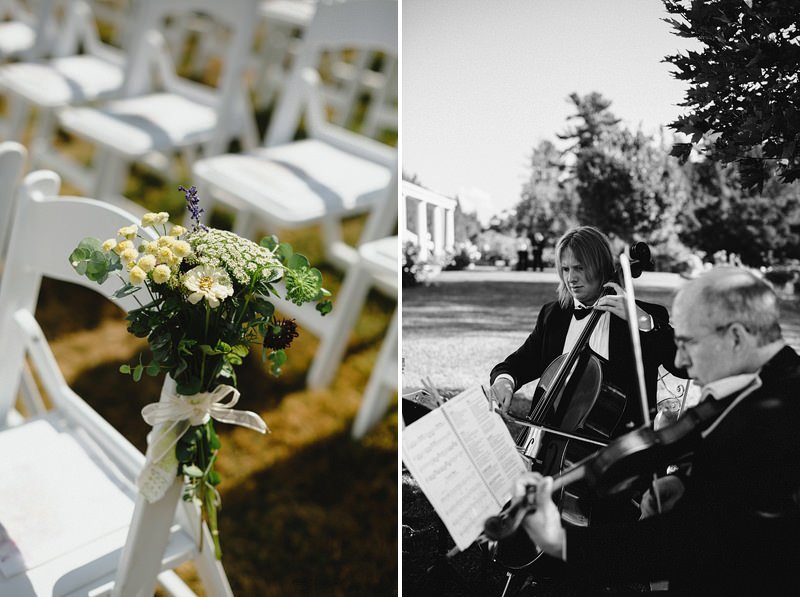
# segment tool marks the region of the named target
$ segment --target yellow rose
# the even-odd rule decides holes
[[[166,263],[170,262],[170,260],[174,259],[174,255],[171,249],[167,247],[163,247],[158,250],[157,255],[158,261],[162,263]]]
[[[155,268],[156,264],[156,260],[155,255],[147,254],[142,257],[138,260],[137,266],[145,272],[150,272]]]
[[[155,267],[152,274],[153,281],[158,284],[162,284],[168,281],[171,275],[171,270],[167,265],[161,264]]]
[[[114,239],[107,239],[102,245],[103,251],[108,252],[114,249],[117,245],[117,241]]]
[[[182,235],[185,234],[187,230],[182,226],[178,225],[174,225],[170,231],[170,235],[177,237]]]
[[[191,248],[190,244],[186,241],[181,240],[175,242],[172,249],[177,256],[181,258],[185,257],[191,253]]]
[[[132,240],[124,240],[118,243],[117,243],[113,250],[119,255],[121,255],[123,251],[134,247]]]
[[[129,267],[134,264],[138,256],[138,252],[135,248],[132,247],[124,249],[120,255],[121,261]]]
[[[130,269],[129,276],[130,282],[135,285],[141,284],[146,278],[146,272],[136,265]]]
[[[138,230],[138,226],[136,224],[132,224],[132,225],[120,228],[118,231],[118,235],[130,240],[134,238]]]

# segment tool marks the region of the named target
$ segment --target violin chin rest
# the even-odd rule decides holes
[[[499,516],[491,516],[486,519],[484,523],[484,532],[489,539],[494,540],[499,540],[504,538],[508,535],[504,519]]]

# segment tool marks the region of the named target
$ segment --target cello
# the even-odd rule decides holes
[[[604,312],[593,310],[586,325],[571,350],[553,360],[542,374],[533,396],[530,411],[522,422],[523,428],[516,438],[517,449],[530,464],[532,469],[549,476],[555,476],[589,457],[608,443],[621,419],[628,399],[623,392],[603,378],[603,359],[591,350],[588,341]],[[565,523],[577,526],[588,526],[591,519],[591,490],[585,482],[561,485],[554,497]],[[523,552],[510,542],[497,544],[493,559],[506,568],[512,570],[527,568],[538,559],[518,555]],[[630,249],[629,267],[631,277],[639,277],[650,263],[650,249],[645,243],[635,243]],[[614,273],[621,285],[625,286],[619,267]],[[606,288],[601,296],[612,293],[614,289]]]

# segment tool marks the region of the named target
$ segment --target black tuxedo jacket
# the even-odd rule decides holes
[[[800,356],[791,348],[785,347],[762,368],[759,375],[763,385],[741,400],[698,445],[694,452],[692,470],[686,481],[686,493],[671,512],[631,524],[599,525],[585,529],[567,529],[567,563],[575,573],[612,581],[670,580],[670,594],[693,595],[800,595],[800,576],[797,571],[800,553]]]
[[[511,375],[515,383],[515,390],[527,383],[540,377],[549,364],[561,354],[573,313],[573,307],[565,309],[556,300],[542,307],[533,331],[519,348],[491,370],[490,383],[494,382],[497,376],[503,373]],[[622,420],[614,435],[628,430],[644,422],[637,390],[638,386],[633,350],[627,322],[611,314],[609,329],[609,360],[604,369],[604,375],[608,376],[608,381],[625,393],[627,401]],[[655,407],[659,364],[663,366],[678,377],[686,378],[685,370],[674,367],[675,354],[674,335],[666,308],[659,305],[636,300],[638,306],[651,315],[654,325],[654,330],[640,333],[646,387],[651,414]]]

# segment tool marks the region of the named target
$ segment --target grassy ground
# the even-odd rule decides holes
[[[523,281],[531,277],[525,274],[511,275],[492,272],[444,272],[429,285],[403,289],[403,314],[402,347],[404,393],[420,387],[422,378],[429,378],[446,398],[472,385],[488,383],[489,372],[494,365],[519,346],[533,327],[540,306],[555,297],[554,281]],[[416,482],[404,468],[402,475],[402,571],[404,591],[411,595],[432,595],[451,597],[470,595],[501,595],[506,578],[504,570],[487,559],[485,554],[475,545],[449,559],[442,557],[455,545]],[[795,348],[800,347],[800,309],[794,297],[785,297],[781,302],[783,334]],[[662,283],[648,285],[646,275],[636,283],[636,298],[671,306],[673,290]],[[639,587],[626,587],[607,594],[622,595],[641,592]],[[403,400],[403,409],[407,414],[414,406]],[[543,588],[540,594],[544,597],[552,593]]]

